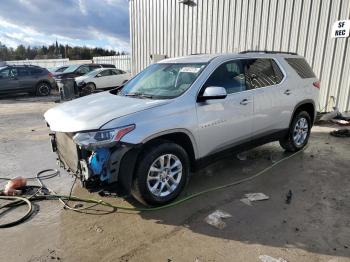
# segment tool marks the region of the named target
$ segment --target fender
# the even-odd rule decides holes
[[[312,125],[314,124],[316,117],[316,113],[317,115],[315,104],[313,100],[311,99],[307,99],[303,100],[297,104],[296,105],[294,108],[291,119],[290,118],[289,126],[291,125],[293,118],[297,109],[301,106],[306,104],[310,104],[310,102],[313,106],[314,110],[313,122]]]
[[[142,144],[144,144],[151,140],[155,139],[164,135],[167,135],[175,133],[183,133],[187,135],[190,138],[192,146],[194,153],[194,157],[197,158],[198,154],[198,149],[196,141],[194,138],[193,134],[188,130],[183,128],[174,128],[176,129],[171,129],[163,131],[153,134],[150,136],[145,138],[142,142]]]

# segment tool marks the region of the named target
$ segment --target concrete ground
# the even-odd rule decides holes
[[[350,139],[330,137],[329,132],[335,127],[323,126],[314,126],[309,146],[306,150],[279,164],[265,174],[252,181],[233,187],[207,194],[175,207],[155,212],[131,213],[116,211],[103,207],[96,207],[87,214],[63,210],[58,201],[46,201],[35,203],[36,212],[30,220],[18,226],[1,230],[0,258],[5,261],[169,261],[259,261],[259,255],[266,255],[291,261],[350,261],[350,178],[349,174],[350,160]],[[55,106],[55,97],[43,98],[35,98],[21,96],[0,99],[0,176],[12,177],[20,175],[29,177],[44,168],[56,168],[55,154],[51,152],[46,127],[41,115],[49,108]],[[233,155],[231,159],[224,159],[193,175],[183,196],[251,176],[286,156],[277,143],[271,143],[249,151],[246,160],[239,160]],[[45,182],[46,184],[60,193],[68,193],[73,179],[64,172],[60,176]],[[219,229],[207,224],[204,219],[217,209],[227,212],[233,217],[224,219],[226,227]],[[261,192],[269,196],[269,200],[254,202],[251,207],[240,201],[244,193]],[[104,197],[103,199],[120,205],[139,205],[131,199]],[[74,195],[99,199],[99,195],[88,192],[76,185]],[[24,211],[23,207],[13,212],[0,217],[1,222],[12,219]],[[292,191],[291,204],[285,204],[286,193]]]

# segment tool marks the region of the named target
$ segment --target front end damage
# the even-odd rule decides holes
[[[139,150],[139,146],[120,142],[119,140],[108,144],[93,145],[89,144],[77,144],[75,140],[77,134],[71,133],[56,132],[50,134],[52,147],[53,151],[57,153],[57,157],[59,165],[70,173],[76,176],[80,179],[82,186],[88,188],[98,185],[103,185],[115,183],[117,182],[119,188],[123,189],[124,193],[129,193],[131,187],[133,172]]]

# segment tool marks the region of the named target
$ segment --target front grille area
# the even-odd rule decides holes
[[[60,159],[71,172],[76,173],[78,172],[79,160],[79,154],[77,145],[76,145],[72,139],[72,138],[71,134],[58,132],[54,135],[56,135],[57,150],[57,154],[58,154]]]

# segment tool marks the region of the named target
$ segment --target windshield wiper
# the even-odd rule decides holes
[[[126,96],[135,97],[145,98],[149,98],[151,99],[155,97],[152,95],[145,94],[136,92],[134,93],[129,93],[124,95]]]

